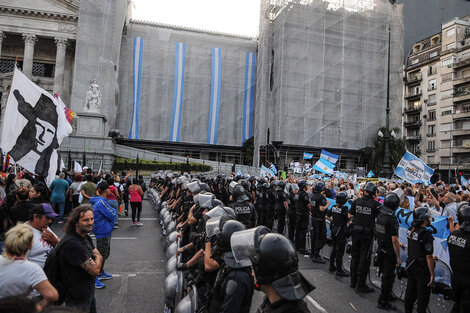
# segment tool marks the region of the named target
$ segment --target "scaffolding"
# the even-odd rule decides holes
[[[258,53],[255,123],[255,165],[259,154],[259,147],[275,140],[294,145],[356,150],[371,145],[378,129],[385,124],[385,114],[387,83],[388,34],[390,28],[391,42],[390,104],[392,109],[391,126],[399,125],[401,116],[403,36],[402,5],[391,5],[388,0],[264,0],[261,5],[260,30]]]

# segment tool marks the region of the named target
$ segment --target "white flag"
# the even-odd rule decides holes
[[[55,177],[58,157],[57,150],[63,139],[71,133],[72,129],[66,118],[64,111],[51,94],[32,82],[15,67],[14,74],[4,116],[0,147],[10,155],[14,161],[30,172],[45,177],[49,185]]]
[[[74,161],[74,172],[79,173],[81,173],[82,172],[82,168],[80,164],[78,162]]]
[[[101,159],[100,166],[98,172],[98,174],[100,174],[102,170],[102,161]]]
[[[62,171],[65,167],[65,164],[62,158],[61,157],[60,164],[60,169],[58,170]]]

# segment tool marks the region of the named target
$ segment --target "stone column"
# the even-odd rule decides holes
[[[24,51],[23,66],[23,73],[29,78],[33,77],[32,76],[33,63],[34,51],[34,47],[37,40],[36,35],[32,34],[25,34],[27,33],[23,34],[23,39],[25,43]]]
[[[67,39],[65,38],[55,38],[55,43],[57,47],[56,54],[55,72],[53,93],[60,92],[63,88],[63,84],[65,64],[66,49],[67,43]]]
[[[1,57],[1,53],[3,41],[4,40],[6,36],[3,31],[0,31],[0,59]]]

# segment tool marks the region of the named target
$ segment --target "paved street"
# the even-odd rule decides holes
[[[113,274],[114,278],[105,282],[106,288],[95,291],[99,313],[131,313],[162,312],[164,305],[162,293],[162,287],[165,276],[165,256],[160,241],[160,227],[150,201],[146,200],[143,205],[143,227],[131,226],[131,218],[120,218],[120,229],[114,231],[111,249],[111,254],[105,266],[106,272]],[[376,308],[378,291],[372,294],[362,295],[355,294],[349,287],[349,279],[337,279],[329,273],[327,264],[322,265],[312,264],[309,258],[300,256],[300,268],[309,280],[318,288],[311,292],[307,299],[311,312],[331,313],[338,312],[365,312],[369,313],[384,312]],[[262,300],[262,294],[255,291],[251,311],[255,312],[258,305]],[[430,305],[430,312],[437,313],[449,312],[433,301]],[[400,308],[395,312],[404,312],[402,302],[397,300],[396,305]],[[61,225],[54,225],[53,229],[62,236]]]

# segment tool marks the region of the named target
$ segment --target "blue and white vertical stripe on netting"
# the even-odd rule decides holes
[[[252,136],[252,127],[253,105],[255,79],[256,57],[256,53],[247,52],[246,55],[245,80],[244,89],[244,98],[243,121],[242,144],[248,139]]]
[[[133,69],[134,78],[133,85],[134,94],[133,103],[133,114],[131,127],[128,139],[139,139],[139,120],[140,98],[140,94],[142,74],[142,70],[143,48],[144,38],[140,37],[133,37],[133,54],[134,58]]]
[[[212,76],[211,87],[210,108],[208,125],[207,144],[217,144],[217,136],[219,117],[220,101],[221,79],[221,48],[212,48]]]
[[[181,117],[183,98],[184,71],[185,69],[186,43],[176,42],[175,67],[175,73],[174,96],[173,101],[172,116],[170,128],[170,136],[169,140],[173,142],[179,142],[180,140]]]
[[[326,159],[327,160],[333,164],[336,164],[339,158],[339,156],[322,149],[321,153],[320,158]]]

